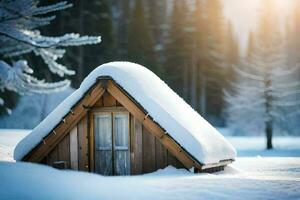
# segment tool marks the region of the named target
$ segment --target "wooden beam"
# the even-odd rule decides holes
[[[202,165],[197,161],[190,156],[178,143],[167,134],[165,132],[158,124],[154,122],[148,114],[137,102],[119,86],[115,82],[111,80],[104,80],[107,81],[107,89],[110,94],[119,102],[126,108],[128,109],[128,111],[134,115],[136,119],[140,121],[150,132],[153,135],[182,163],[187,169],[194,167],[200,169]]]
[[[74,170],[78,170],[78,130],[76,125],[70,132],[70,168]]]
[[[201,170],[204,170],[205,169],[218,167],[225,166],[233,162],[233,160],[224,160],[217,163],[207,164],[206,164],[201,167]]]
[[[82,98],[79,102],[75,104],[75,105],[55,128],[43,139],[40,144],[39,144],[22,159],[23,161],[36,162],[40,162],[59,142],[66,134],[72,130],[72,129],[80,120],[87,112],[87,108],[93,106],[96,102],[103,94],[105,91],[101,84],[97,82]]]

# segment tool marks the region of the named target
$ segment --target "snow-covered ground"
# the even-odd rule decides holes
[[[0,178],[2,186],[0,188],[0,196],[4,199],[147,199],[151,200],[168,199],[273,199],[300,199],[300,158],[254,158],[241,158],[231,167],[227,168],[226,171],[216,175],[206,174],[193,174],[185,170],[177,170],[171,167],[146,175],[126,177],[106,177],[85,173],[66,171],[59,171],[46,166],[24,163],[0,163]]]
[[[5,161],[14,161],[13,156],[13,152],[16,145],[19,141],[23,139],[26,135],[30,133],[31,130],[17,129],[0,129],[0,160]]]
[[[300,157],[300,137],[296,137],[278,136],[273,138],[273,142],[274,148],[273,150],[267,150],[265,149],[266,145],[266,141],[265,137],[253,137],[231,136],[226,136],[227,140],[237,149],[238,155],[240,157],[256,156],[273,157]]]
[[[97,175],[79,172],[65,171],[56,170],[50,167],[28,163],[0,162],[0,199],[157,199],[263,199],[300,199],[300,138],[296,137],[274,138],[274,144],[277,149],[268,154],[264,149],[264,139],[257,137],[228,137],[229,141],[237,148],[239,157],[234,163],[218,174],[194,174],[184,170],[178,170],[171,167],[150,174],[137,176],[125,177],[105,177]],[[0,130],[0,160],[12,161],[12,151],[16,143],[28,133],[28,131],[11,130],[7,131]]]

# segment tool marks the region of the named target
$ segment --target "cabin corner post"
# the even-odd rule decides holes
[[[94,132],[94,116],[93,111],[89,111],[88,116],[87,122],[88,126],[88,150],[89,170],[90,172],[94,172],[95,170],[95,149]]]

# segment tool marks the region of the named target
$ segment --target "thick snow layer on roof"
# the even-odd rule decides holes
[[[185,149],[200,162],[204,164],[215,163],[225,159],[234,159],[236,155],[236,151],[230,143],[210,124],[195,111],[180,97],[173,91],[158,77],[148,69],[140,65],[127,62],[112,62],[100,66],[91,72],[78,89],[71,95],[67,98],[44,120],[26,137],[17,145],[14,154],[15,160],[20,160],[46,136],[62,119],[91,86],[95,83],[98,77],[103,76],[110,76],[130,94],[141,105],[158,124],[166,130],[171,137],[172,137]]]

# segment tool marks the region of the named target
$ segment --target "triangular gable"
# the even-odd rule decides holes
[[[83,81],[80,87],[69,97],[64,101],[24,139],[18,145],[15,150],[14,157],[17,161],[21,159],[35,146],[43,139],[46,143],[49,136],[45,136],[50,132],[55,133],[55,126],[60,126],[62,118],[66,119],[70,110],[74,109],[74,105],[79,103],[80,98],[86,98],[86,94],[90,93],[91,87],[96,84],[103,84],[102,88],[108,88],[110,80],[115,85],[118,91],[134,103],[135,107],[130,108],[130,104],[126,106],[139,120],[143,122],[145,127],[150,120],[155,124],[152,128],[154,133],[162,133],[156,137],[169,138],[175,142],[179,147],[182,146],[182,152],[188,155],[183,157],[190,157],[188,163],[195,162],[199,164],[202,163],[206,166],[212,166],[216,164],[224,163],[223,160],[232,160],[236,157],[236,152],[230,143],[212,126],[194,110],[182,99],[164,83],[161,79],[144,67],[133,63],[125,62],[111,62],[98,67]],[[111,77],[106,84],[99,82],[98,77],[105,78],[105,76]],[[115,92],[111,89],[110,93]],[[190,166],[189,163],[184,166]]]
[[[111,95],[119,102],[138,120],[150,131],[150,133],[158,139],[187,169],[194,167],[201,168],[201,164],[194,159],[173,139],[168,135],[165,132],[157,123],[155,123],[149,114],[144,110],[142,106],[137,103],[134,99],[115,82],[109,77],[100,77],[95,85],[74,107],[57,126],[54,130],[45,137],[43,141],[39,144],[29,153],[23,158],[24,161],[39,162],[45,157],[66,134],[76,125],[85,114],[87,114],[87,110],[95,104],[102,96],[106,91]]]

